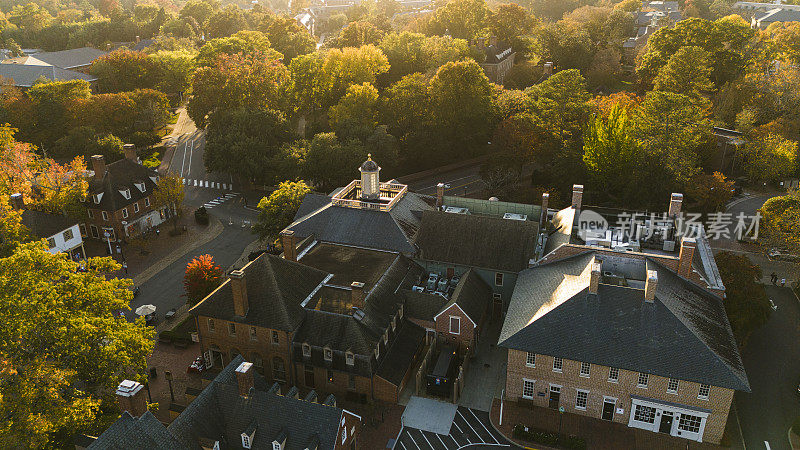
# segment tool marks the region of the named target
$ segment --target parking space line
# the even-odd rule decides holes
[[[442,436],[437,433],[436,435],[444,447],[447,449],[448,447],[444,442],[441,437]]]
[[[420,432],[423,437],[428,444],[431,449],[434,449],[434,447],[428,439],[424,432],[421,429]]]
[[[401,446],[403,450],[407,450],[406,449],[403,443],[398,439],[397,443]]]
[[[486,431],[495,442],[499,444],[499,442],[483,423],[475,414],[470,408],[467,408],[470,412]]]
[[[409,430],[408,435],[409,437],[412,441],[417,449],[417,450],[421,450],[420,449],[419,445],[418,445],[413,437],[413,436]]]
[[[458,425],[454,420],[453,425],[455,425],[459,432],[463,434],[464,433]]]
[[[483,440],[477,432],[460,412],[461,411],[457,411],[457,414],[462,417],[462,418],[470,428],[475,434],[482,444],[484,442]]]

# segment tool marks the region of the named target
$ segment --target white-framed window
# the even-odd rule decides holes
[[[637,404],[635,408],[634,415],[634,420],[636,421],[648,423],[653,424],[655,420],[656,409],[652,407]]]
[[[591,364],[587,362],[581,362],[579,375],[582,377],[590,377]]]
[[[553,364],[553,371],[556,372],[562,372],[563,368],[563,362],[562,358],[558,357],[554,357]]]
[[[667,393],[676,394],[677,394],[679,384],[679,380],[674,378],[670,378],[668,384],[667,389]]]
[[[89,218],[92,219],[94,218],[94,214],[92,210],[90,209],[88,209],[87,212]]]
[[[354,366],[354,354],[351,352],[346,352],[346,364],[349,366]]]
[[[619,379],[619,368],[611,367],[609,370],[608,382],[617,383]]]
[[[244,434],[242,434],[241,437],[242,443],[242,447],[246,449],[250,449],[251,447],[250,439],[248,435]]]
[[[449,330],[450,334],[456,334],[456,335],[460,334],[460,317],[454,316],[450,316],[449,319]]]
[[[149,197],[145,198],[144,201],[145,207],[149,207],[150,206],[150,202]]]
[[[500,293],[493,293],[493,301],[498,302],[502,300],[502,294]]]
[[[49,238],[47,239],[48,247],[52,249],[53,248],[56,246],[56,243],[54,238]]]
[[[639,373],[637,383],[637,387],[642,388],[647,388],[649,378],[649,374],[647,373]]]
[[[536,358],[536,354],[531,352],[527,352],[526,359],[526,366],[529,367],[535,367]]]
[[[215,331],[215,324],[213,319],[208,319],[208,326],[209,332],[214,333]]]
[[[588,391],[582,390],[577,390],[575,409],[586,410],[588,401]]]
[[[303,343],[302,346],[302,352],[304,357],[310,357],[311,355],[311,348],[309,344],[305,343]]]
[[[693,433],[699,433],[702,422],[702,417],[681,413],[678,425],[679,430],[685,431]]]
[[[140,209],[139,206],[138,202],[133,204],[133,209],[134,213],[138,213]]]
[[[281,445],[280,443],[273,441],[273,450],[282,450]]]
[[[130,199],[131,197],[130,189],[124,189],[126,190],[121,190],[120,193],[122,194],[125,199]]]
[[[68,229],[63,232],[63,237],[65,241],[69,241],[69,240],[73,239],[74,235],[72,229]]]
[[[140,191],[140,192],[144,193],[146,188],[145,183],[141,182],[136,182],[135,185]]]
[[[108,213],[106,211],[102,211],[101,213],[103,221],[108,221]]]
[[[236,336],[236,330],[235,323],[231,322],[230,324],[229,322],[229,332],[230,336]]]
[[[533,399],[535,394],[535,381],[527,378],[523,378],[522,397],[526,399]]]
[[[324,351],[324,357],[325,361],[332,361],[332,350],[329,348],[325,348]]]
[[[128,218],[128,213],[127,208],[123,208],[122,211],[122,217],[124,218]]]
[[[698,392],[698,399],[707,400],[708,400],[710,392],[710,385],[706,384],[700,384]]]
[[[277,345],[278,344],[280,343],[279,335],[278,332],[273,330],[271,333],[272,343]]]
[[[257,331],[256,327],[252,326],[250,328],[250,340],[256,341],[257,339]]]
[[[99,204],[102,198],[102,194],[98,194],[93,196],[93,200],[95,204]]]
[[[498,286],[502,286],[503,284],[504,273],[498,272],[495,275],[495,285]]]

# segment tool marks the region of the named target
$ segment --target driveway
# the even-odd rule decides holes
[[[742,355],[752,391],[751,393],[736,392],[735,399],[745,444],[748,450],[757,449],[789,450],[790,446],[787,437],[787,431],[794,419],[800,415],[800,400],[796,391],[797,385],[800,378],[800,307],[795,296],[790,289],[771,286],[766,286],[767,293],[777,306],[777,311],[773,313],[765,326],[753,333]]]
[[[440,434],[411,427],[403,427],[393,448],[395,450],[453,450],[462,448],[477,449],[492,449],[509,448],[511,443],[494,430],[489,420],[489,412],[474,410],[463,406],[459,406],[453,419],[449,434]]]

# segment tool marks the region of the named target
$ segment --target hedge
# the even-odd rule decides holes
[[[576,436],[568,436],[563,434],[559,434],[539,429],[526,427],[521,424],[516,424],[513,430],[513,437],[518,439],[555,447],[559,447],[572,450],[586,450],[586,440]]]

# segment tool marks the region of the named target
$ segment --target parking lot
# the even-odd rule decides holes
[[[398,450],[453,450],[462,448],[479,449],[506,448],[510,447],[509,442],[496,432],[490,424],[488,413],[459,406],[454,417],[449,434],[443,435],[410,427],[403,427],[393,449]]]

